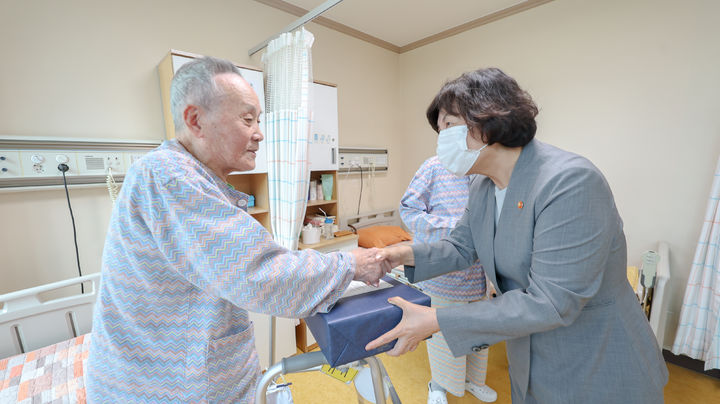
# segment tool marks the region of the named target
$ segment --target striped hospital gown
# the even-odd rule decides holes
[[[312,250],[290,251],[278,246],[267,231],[246,212],[247,195],[233,189],[192,156],[176,141],[167,141],[133,165],[128,172],[112,215],[104,249],[100,290],[95,310],[87,376],[89,402],[156,402],[160,403],[251,402],[260,372],[248,310],[286,317],[303,317],[329,308],[340,296],[353,277],[354,258],[348,253],[320,254]]]
[[[414,242],[423,244],[438,241],[449,234],[463,215],[468,202],[470,176],[458,177],[444,168],[437,157],[433,156],[424,162],[415,175],[400,202],[400,213],[403,221],[413,234]],[[423,290],[446,299],[467,302],[480,299],[486,295],[486,285],[485,274],[479,262],[469,268],[451,273],[419,283]]]
[[[470,176],[458,177],[444,168],[438,158],[434,156],[425,161],[415,175],[401,201],[400,212],[403,221],[413,234],[415,243],[428,243],[437,241],[448,235],[462,216],[468,203]],[[432,380],[454,395],[461,396],[465,393],[465,379],[482,386],[485,382],[488,355],[487,350],[456,358],[452,354],[441,333],[436,333],[427,343],[432,375]],[[431,296],[433,307],[444,307],[457,305],[482,299],[486,294],[486,283],[485,274],[479,262],[469,268],[454,272],[419,283],[425,293]]]

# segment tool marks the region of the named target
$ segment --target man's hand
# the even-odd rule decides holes
[[[362,248],[358,248],[351,251],[355,258],[355,274],[353,279],[357,281],[361,281],[376,287],[379,286],[379,282],[380,278],[391,271],[392,267],[388,265],[387,261],[380,256],[380,250],[376,248],[366,249]]]
[[[398,340],[393,349],[386,353],[391,356],[397,356],[416,349],[419,343],[428,336],[440,331],[436,315],[436,309],[411,303],[399,297],[391,297],[388,302],[402,309],[403,313],[402,319],[396,327],[374,340],[367,344],[365,349],[369,351],[391,342],[396,339]]]

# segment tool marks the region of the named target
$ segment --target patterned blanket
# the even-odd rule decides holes
[[[83,376],[90,342],[90,333],[24,354],[18,355],[4,359],[0,359],[0,403],[86,403],[85,385]]]

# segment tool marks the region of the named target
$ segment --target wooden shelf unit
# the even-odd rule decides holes
[[[330,173],[333,177],[333,191],[331,200],[311,200],[307,202],[306,216],[323,215],[321,209],[330,216],[335,216],[337,223],[339,211],[337,170],[325,170],[321,171],[311,171],[310,180],[315,180],[321,183],[321,175]],[[314,249],[324,253],[340,250],[347,250],[357,247],[357,241],[358,237],[355,233],[331,239],[326,239],[314,244],[306,245],[301,242],[298,243],[298,250],[310,249]],[[304,320],[300,319],[300,324],[295,327],[296,347],[303,352],[308,352],[318,347]]]
[[[232,174],[228,176],[228,183],[234,187],[235,189],[255,197],[255,206],[248,209],[248,213],[254,217],[259,222],[269,231],[271,231],[269,208],[269,198],[267,173],[250,173],[248,174]]]
[[[309,200],[307,204],[307,207],[318,206],[334,204],[337,204],[337,199],[334,199],[330,200]]]
[[[306,216],[323,215],[323,211],[329,216],[335,216],[337,222],[338,212],[339,214],[337,195],[338,197],[337,171],[333,170],[324,170],[320,171],[311,171],[310,177],[310,181],[316,181],[319,185],[321,182],[321,176],[324,174],[331,174],[333,177],[333,181],[332,200],[327,200],[321,199],[308,201],[306,211]]]
[[[355,234],[350,234],[343,236],[339,237],[335,237],[332,239],[321,239],[321,241],[317,243],[308,245],[302,243],[298,243],[298,250],[309,249],[324,250],[328,248],[331,248],[336,245],[343,244],[349,242],[356,241],[359,237]]]

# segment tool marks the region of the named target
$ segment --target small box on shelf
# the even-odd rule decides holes
[[[248,208],[248,213],[251,215],[267,229],[270,231],[271,227],[269,213],[269,201],[268,192],[267,173],[255,173],[239,174],[232,174],[228,176],[228,183],[237,190],[254,197],[254,206]]]

